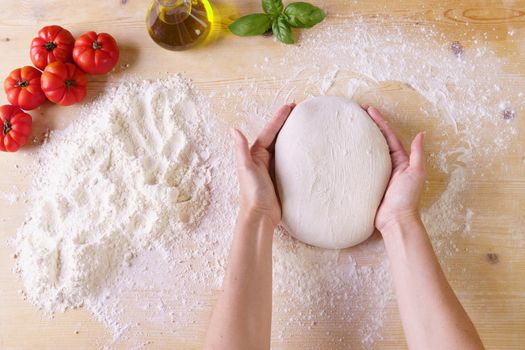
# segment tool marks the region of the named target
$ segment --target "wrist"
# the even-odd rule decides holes
[[[379,226],[377,228],[383,236],[392,234],[403,230],[410,227],[421,226],[423,225],[419,211],[413,210],[414,211],[409,211],[392,215],[389,219],[385,221]]]
[[[278,223],[273,219],[269,213],[260,210],[247,207],[241,207],[238,214],[238,220],[244,222],[256,224],[271,228],[272,230],[276,228]]]
[[[425,229],[419,213],[416,213],[409,215],[396,216],[387,222],[380,230],[387,249],[388,250],[412,239],[418,237],[422,234],[426,235],[426,231]]]

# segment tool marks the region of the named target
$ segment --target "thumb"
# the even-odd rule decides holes
[[[230,130],[235,141],[235,154],[237,166],[246,166],[252,163],[248,141],[242,132],[235,128]]]
[[[424,144],[424,140],[426,133],[421,131],[414,139],[411,144],[411,150],[409,163],[411,168],[422,171],[426,170],[425,169],[425,163]]]

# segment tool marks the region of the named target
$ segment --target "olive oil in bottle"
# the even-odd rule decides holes
[[[209,34],[213,20],[213,12],[208,0],[153,0],[149,8],[147,15],[146,22],[149,34],[154,41],[162,47],[171,50],[185,50],[200,44],[204,43]]]

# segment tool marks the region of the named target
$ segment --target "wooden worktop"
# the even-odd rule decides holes
[[[204,91],[218,90],[248,75],[264,79],[253,65],[250,57],[281,55],[288,48],[265,38],[254,38],[241,47],[232,35],[222,35],[214,44],[202,49],[173,53],[158,47],[148,36],[144,23],[148,0],[39,1],[19,0],[1,0],[0,5],[0,77],[5,77],[12,69],[30,63],[28,54],[30,42],[40,27],[50,24],[58,24],[70,29],[75,36],[89,30],[104,31],[115,35],[121,47],[121,58],[116,74],[91,78],[87,98],[91,99],[107,85],[115,84],[122,75],[129,74],[147,78],[158,78],[167,73],[180,73],[194,81],[196,86]],[[525,349],[525,155],[525,138],[519,136],[487,176],[472,182],[462,199],[476,213],[471,224],[471,231],[476,233],[474,237],[451,236],[458,252],[449,258],[447,275],[477,327],[488,349]],[[384,26],[432,25],[434,29],[452,39],[465,31],[465,24],[472,32],[488,32],[486,40],[497,55],[508,59],[506,75],[501,76],[499,84],[510,90],[520,88],[509,81],[518,77],[525,78],[525,2],[491,1],[361,1],[325,0],[313,2],[329,10],[330,14],[361,14],[366,22],[376,23],[379,16]],[[23,221],[27,204],[22,200],[10,205],[2,198],[0,204],[0,349],[97,349],[112,342],[107,330],[82,309],[59,314],[49,319],[22,298],[20,281],[12,271],[14,265],[13,250],[6,243]],[[29,164],[33,159],[33,145],[15,154],[0,153],[0,192],[11,192],[14,184],[21,189],[26,189],[31,178],[19,176],[18,167]],[[64,128],[77,114],[79,107],[62,108],[47,104],[32,113],[35,118],[35,133],[41,133],[47,128]],[[383,339],[376,342],[373,349],[406,349],[396,306],[393,300],[387,308],[387,317],[383,330]],[[258,11],[259,1],[215,1],[223,13],[221,21],[227,24],[229,16]],[[447,177],[431,176],[432,180],[428,187],[426,203],[436,198],[446,185]],[[275,349],[304,349],[301,339],[284,337],[274,341]],[[208,320],[204,319],[194,326],[195,342],[184,347],[199,348]],[[153,332],[146,349],[158,348],[155,344],[164,344],[163,348],[182,348],[175,338],[171,344],[155,341],[163,335]],[[324,323],[315,333],[320,345],[333,325]],[[525,115],[518,113],[513,121],[518,132],[523,128]],[[344,348],[360,349],[359,339],[353,339]],[[511,36],[497,34],[507,32],[510,25],[516,33]],[[398,86],[392,86],[399,91],[400,98],[409,93]],[[280,88],[279,81],[269,82],[276,91]],[[470,46],[477,45],[465,38],[462,44]],[[0,92],[0,104],[7,103],[4,94]],[[323,348],[330,349],[334,345],[326,344]],[[470,271],[466,279],[464,269]],[[116,344],[121,348],[126,348],[125,344]],[[218,115],[227,120],[230,116]]]

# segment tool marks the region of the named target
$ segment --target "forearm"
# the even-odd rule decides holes
[[[208,332],[205,349],[222,349],[234,350],[239,349],[270,349],[272,295],[272,244],[274,225],[267,219],[258,215],[241,211],[237,220],[227,271],[223,283],[223,292],[216,305]]]
[[[382,232],[390,261],[399,308],[408,344],[410,349],[451,349],[465,350],[472,349],[484,349],[481,341],[471,321],[449,285],[436,257],[425,229],[419,218],[412,218],[392,224]]]

